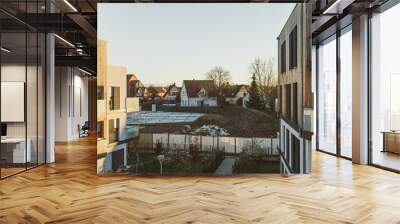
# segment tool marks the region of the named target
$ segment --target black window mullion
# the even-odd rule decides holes
[[[340,105],[341,101],[341,91],[340,87],[341,81],[341,65],[340,60],[341,62],[340,55],[340,40],[341,32],[337,30],[336,37],[336,152],[338,156],[341,156],[341,109]]]
[[[319,150],[319,45],[316,45],[316,51],[315,49],[316,55],[316,74],[315,72],[316,80],[316,102],[315,106],[316,114],[316,149]]]
[[[39,34],[40,33],[36,32],[36,76],[36,166],[40,165],[39,164]],[[36,3],[36,12],[39,13],[39,1],[37,0]]]
[[[371,84],[372,76],[372,58],[371,60],[372,54],[372,32],[371,28],[372,12],[368,12],[367,38],[368,50],[367,57],[367,61],[368,67],[367,71],[368,95],[367,104],[368,112],[367,110],[368,116],[367,114],[368,120],[367,126],[368,132],[368,164],[373,164],[373,160],[372,135],[372,82]]]
[[[27,125],[27,84],[28,62],[28,27],[26,23],[25,28],[25,76],[24,95],[24,109],[25,137],[25,170],[27,170],[27,150],[28,146],[27,137],[27,130],[28,132]],[[27,4],[28,4],[27,0],[25,2],[25,21],[27,21]]]

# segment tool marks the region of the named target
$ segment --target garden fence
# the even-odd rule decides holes
[[[139,136],[139,140],[136,147],[142,150],[153,150],[157,147],[161,147],[164,149],[188,149],[195,147],[201,151],[205,151],[220,150],[226,153],[239,154],[244,150],[248,150],[261,152],[271,156],[279,156],[278,138],[245,138],[241,137],[219,136],[211,136],[189,135],[181,134],[159,133],[141,133]]]

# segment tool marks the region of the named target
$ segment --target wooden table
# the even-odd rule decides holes
[[[390,152],[398,154],[400,154],[400,131],[384,131],[383,133],[382,131],[383,137],[383,152]]]

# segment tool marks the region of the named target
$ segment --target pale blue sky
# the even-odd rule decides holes
[[[183,79],[204,79],[207,71],[213,67],[219,65],[230,71],[234,83],[248,83],[250,79],[249,66],[252,60],[257,57],[265,59],[273,58],[277,65],[277,37],[294,7],[294,4],[165,4],[99,4],[98,11],[98,38],[108,41],[108,64],[125,65],[130,73],[135,73],[144,84],[169,84],[175,82],[180,86]]]

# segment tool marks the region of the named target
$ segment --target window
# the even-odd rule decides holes
[[[109,92],[110,90],[109,105],[110,110],[119,110],[120,108],[120,88],[118,87],[110,87]]]
[[[292,119],[295,124],[298,124],[298,101],[297,97],[298,97],[297,93],[298,89],[297,87],[297,83],[293,83],[293,115]]]
[[[109,144],[117,142],[119,139],[119,124],[120,126],[119,118],[117,119],[110,119],[109,122]]]
[[[97,86],[97,99],[99,100],[103,100],[104,98],[104,86]]]
[[[285,40],[281,45],[281,66],[280,64],[281,69],[281,73],[285,73],[286,71],[286,45]]]
[[[300,141],[297,137],[292,134],[291,135],[290,134],[292,141],[291,150],[291,158],[290,163],[292,167],[294,173],[299,173],[300,171]]]
[[[115,151],[112,152],[112,167],[113,171],[117,171],[118,169],[123,167],[124,165],[124,163],[125,151],[122,149]]]
[[[280,106],[279,104],[280,113],[283,113],[283,102],[282,104],[283,100],[283,94],[282,96],[283,92],[282,90],[283,86],[279,86],[279,91],[280,101],[279,102]]]
[[[297,67],[297,26],[295,26],[295,27],[292,31],[289,36],[289,69],[292,69]]]
[[[400,4],[398,4],[381,13],[374,14],[371,20],[371,52],[371,65],[372,69],[370,83],[371,90],[370,101],[370,118],[371,122],[370,127],[372,145],[372,163],[378,165],[396,170],[400,170],[400,131],[400,103],[399,99],[400,91],[400,72],[399,61],[400,43],[399,41],[400,35],[398,23],[400,20]]]
[[[285,106],[286,104],[285,111],[285,117],[289,119],[291,119],[291,104],[292,106],[291,99],[291,84],[287,84],[286,86],[285,84]]]
[[[100,139],[104,138],[104,121],[98,121],[97,124],[97,138]]]
[[[340,137],[340,155],[350,158],[352,157],[352,34],[350,29],[347,33],[341,34],[340,41]]]
[[[336,36],[333,36],[332,39],[328,39],[325,43],[320,43],[318,50],[318,97],[317,101],[318,111],[318,148],[324,151],[336,154],[337,148],[336,144],[337,134],[337,119],[336,106],[337,94],[336,87],[337,89],[336,51]]]

